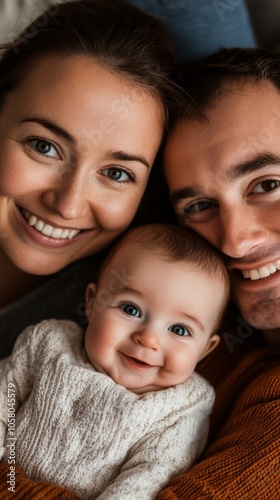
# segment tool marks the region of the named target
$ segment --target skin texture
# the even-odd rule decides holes
[[[104,271],[97,285],[89,284],[86,297],[89,323],[85,338],[86,352],[91,363],[100,372],[108,374],[115,382],[136,393],[142,393],[158,390],[178,384],[184,381],[190,376],[198,362],[217,346],[220,337],[215,334],[218,318],[225,307],[228,291],[220,278],[209,276],[193,265],[185,262],[171,262],[151,250],[135,244],[131,241],[125,243],[113,257]]]
[[[100,66],[91,58],[79,55],[68,58],[49,56],[39,62],[17,89],[8,94],[0,114],[0,232],[1,242],[0,261],[30,274],[43,275],[53,273],[75,260],[94,253],[106,246],[129,225],[136,211],[146,186],[150,170],[162,138],[163,128],[163,114],[160,103],[143,89]],[[54,239],[43,235],[25,221],[32,214],[53,228],[82,231],[71,240]]]
[[[226,92],[207,113],[208,120],[204,123],[180,123],[168,142],[164,159],[166,176],[178,221],[198,232],[225,254],[231,275],[234,294],[242,314],[249,323],[258,328],[271,330],[272,335],[279,336],[280,314],[279,304],[280,294],[280,272],[276,269],[270,276],[253,280],[243,277],[242,271],[260,270],[276,263],[280,257],[280,144],[279,140],[280,122],[280,93],[269,81],[258,83],[242,83],[227,84]]]

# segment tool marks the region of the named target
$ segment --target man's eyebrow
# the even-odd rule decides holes
[[[267,166],[272,165],[280,165],[280,157],[272,153],[262,153],[257,155],[253,158],[249,160],[239,164],[233,167],[228,171],[227,176],[230,180],[235,180],[241,177],[243,177],[253,172],[261,169]]]
[[[253,158],[247,161],[241,163],[229,169],[226,175],[229,180],[232,181],[250,174],[263,168],[270,165],[280,165],[280,157],[272,153],[262,153],[257,155]],[[195,186],[189,187],[191,186],[175,190],[171,193],[170,197],[172,204],[174,204],[182,199],[193,198],[200,196],[205,196],[205,193]]]
[[[178,201],[182,199],[191,198],[198,196],[202,196],[204,195],[202,191],[195,187],[185,187],[185,188],[174,190],[170,195],[170,199],[172,204],[174,204]]]
[[[45,119],[34,117],[31,117],[21,120],[21,123],[29,122],[33,122],[37,123],[41,125],[55,134],[60,137],[62,137],[71,143],[74,143],[75,141],[74,137],[61,127],[50,121]]]
[[[108,156],[113,159],[121,161],[132,161],[139,162],[143,164],[149,169],[151,168],[151,166],[147,160],[141,155],[136,155],[127,153],[123,151],[113,151],[115,152],[110,152]]]

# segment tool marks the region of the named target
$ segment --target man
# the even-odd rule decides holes
[[[217,403],[223,414],[219,429],[214,436],[214,441],[201,462],[162,494],[161,498],[171,498],[170,493],[182,498],[279,498],[280,492],[279,448],[280,444],[279,412],[280,395],[279,350],[280,344],[280,77],[280,54],[270,54],[258,49],[232,49],[222,51],[188,67],[183,73],[183,86],[193,99],[191,105],[188,100],[181,116],[176,117],[164,155],[165,172],[172,203],[179,222],[199,233],[219,249],[225,257],[232,280],[233,295],[246,322],[261,331],[266,345],[274,345],[273,349],[257,347],[262,337],[260,333],[247,329],[247,340],[243,324],[243,340],[240,329],[233,334],[222,335],[229,351],[234,352],[235,342],[243,344],[244,354],[232,373],[218,384]],[[247,354],[249,343],[251,352]]]

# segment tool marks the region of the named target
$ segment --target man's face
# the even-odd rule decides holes
[[[234,295],[245,319],[255,327],[262,329],[272,329],[280,326],[280,152],[280,92],[269,82],[259,84],[247,83],[234,83],[227,86],[227,90],[223,96],[208,113],[208,122],[181,123],[173,133],[167,144],[164,161],[166,176],[174,208],[180,223],[191,228],[199,233],[224,253],[231,273]]]

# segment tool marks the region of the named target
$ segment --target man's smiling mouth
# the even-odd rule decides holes
[[[274,262],[256,269],[248,270],[243,270],[241,271],[245,279],[249,279],[253,281],[265,278],[276,272],[280,270],[280,259],[279,259]]]

